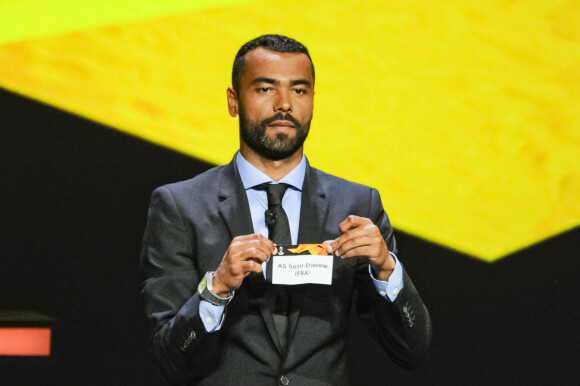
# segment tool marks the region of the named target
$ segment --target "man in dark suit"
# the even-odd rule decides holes
[[[313,108],[314,68],[307,49],[292,39],[277,35],[264,35],[245,44],[236,55],[231,86],[227,91],[229,113],[240,120],[240,149],[230,164],[214,168],[190,180],[160,187],[153,192],[142,252],[142,290],[151,327],[150,349],[163,374],[170,382],[210,385],[259,385],[268,384],[327,385],[346,384],[346,341],[350,308],[354,301],[359,314],[367,317],[381,347],[395,363],[405,367],[416,367],[423,361],[430,341],[431,327],[429,315],[413,284],[397,259],[393,231],[376,190],[332,176],[310,167],[303,153],[303,143],[309,131]],[[333,261],[331,284],[278,285],[265,280],[264,269],[279,246],[272,241],[274,232],[289,244],[323,243]],[[273,209],[274,193],[269,189],[275,184],[284,185],[277,208]],[[273,218],[284,218],[285,231],[276,230],[270,218],[272,210],[278,211]]]

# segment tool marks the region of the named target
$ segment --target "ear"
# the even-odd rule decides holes
[[[235,118],[238,114],[239,113],[238,106],[238,98],[236,92],[233,88],[234,87],[228,87],[227,92],[228,108],[230,116]]]

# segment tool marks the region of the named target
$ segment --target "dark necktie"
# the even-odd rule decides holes
[[[269,231],[269,239],[278,245],[291,245],[291,239],[289,222],[285,211],[282,206],[282,199],[288,187],[286,184],[263,184],[254,188],[260,190],[266,190],[268,201],[268,208],[265,212],[265,221]],[[287,343],[289,306],[289,293],[284,286],[275,286],[273,304],[273,316],[274,322],[282,347],[287,348]]]
[[[265,212],[265,219],[269,232],[269,239],[278,245],[291,245],[291,239],[289,223],[286,213],[282,206],[282,199],[288,187],[286,184],[266,184],[265,188],[267,193],[268,203],[268,208]]]

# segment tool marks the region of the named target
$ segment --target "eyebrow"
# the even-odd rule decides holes
[[[296,79],[298,80],[293,80],[291,83],[292,86],[299,85],[304,85],[310,87],[311,87],[311,83],[306,79]]]
[[[275,85],[279,85],[280,81],[271,78],[265,77],[256,77],[252,82],[252,84],[266,83]],[[301,85],[305,85],[306,86],[311,87],[311,84],[309,80],[305,79],[297,79],[290,82],[291,86]]]

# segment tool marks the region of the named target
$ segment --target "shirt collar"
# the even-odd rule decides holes
[[[238,152],[236,156],[236,162],[241,179],[245,189],[249,189],[264,183],[276,183],[269,177],[250,163]],[[277,183],[285,183],[298,190],[302,191],[307,162],[304,154],[299,164],[279,181]]]

